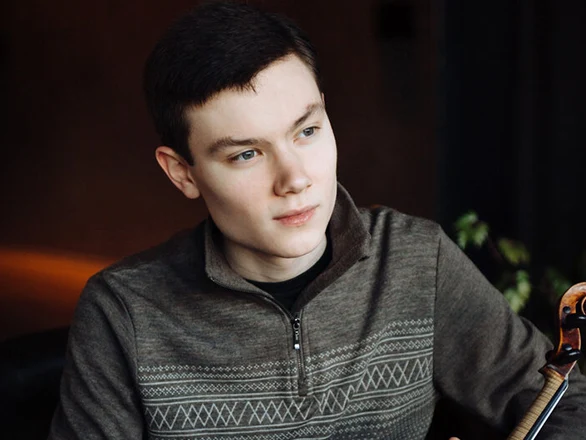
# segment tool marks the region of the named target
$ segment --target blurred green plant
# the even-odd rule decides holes
[[[522,242],[506,238],[493,238],[488,224],[480,220],[476,212],[470,210],[455,221],[456,241],[463,250],[473,247],[478,249],[486,247],[493,259],[499,266],[498,276],[494,283],[495,287],[501,291],[513,310],[518,313],[525,307],[530,298],[535,286],[545,293],[550,303],[555,304],[559,298],[572,284],[568,278],[558,270],[549,266],[545,271],[542,279],[536,284],[532,283],[529,268],[531,261],[530,253]],[[584,267],[584,272],[586,275],[586,251],[580,264]]]
[[[455,223],[456,241],[463,250],[469,249],[471,246],[478,249],[486,247],[495,262],[499,264],[499,269],[496,282],[494,282],[495,287],[503,293],[511,308],[517,313],[521,312],[528,302],[534,289],[538,289],[545,297],[552,307],[552,314],[554,313],[559,299],[573,284],[562,272],[552,266],[546,268],[540,281],[536,284],[532,284],[529,268],[531,261],[530,253],[522,242],[505,238],[493,238],[488,224],[480,220],[476,212],[470,211],[459,217]],[[586,281],[586,252],[585,250],[578,261],[578,277]],[[578,362],[581,371],[586,374],[586,360],[583,356]],[[549,331],[544,332],[553,340],[553,336]]]

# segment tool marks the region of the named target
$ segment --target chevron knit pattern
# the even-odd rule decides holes
[[[431,319],[390,323],[385,329],[356,344],[341,347],[305,358],[305,366],[310,392],[305,396],[299,396],[296,387],[298,376],[297,362],[270,362],[261,364],[226,367],[187,365],[140,366],[140,386],[150,438],[157,440],[168,439],[202,439],[260,440],[311,439],[423,438],[428,427],[435,400],[432,382],[432,354],[433,336]]]

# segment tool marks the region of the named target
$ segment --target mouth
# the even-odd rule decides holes
[[[310,206],[299,210],[295,210],[289,211],[284,214],[273,218],[282,224],[286,226],[300,226],[308,222],[313,216],[318,206]]]

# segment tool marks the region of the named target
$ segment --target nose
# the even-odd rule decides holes
[[[285,196],[289,194],[297,194],[303,191],[310,186],[312,182],[304,166],[304,160],[298,152],[293,151],[281,152],[276,156],[275,165],[274,191],[277,196]]]

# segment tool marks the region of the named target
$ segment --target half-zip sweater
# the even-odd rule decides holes
[[[534,326],[511,311],[502,295],[494,289],[437,224],[386,208],[358,209],[341,185],[329,227],[332,249],[330,265],[303,289],[290,310],[230,269],[214,237],[210,220],[152,249],[125,259],[90,278],[81,296],[71,328],[66,363],[61,385],[61,400],[54,417],[50,439],[251,440],[319,439],[424,439],[429,429],[436,402],[441,396],[453,400],[504,433],[512,429],[544,384],[538,371],[551,344]],[[586,379],[578,372],[571,377],[570,388],[541,433],[543,439],[583,439],[586,428]]]

